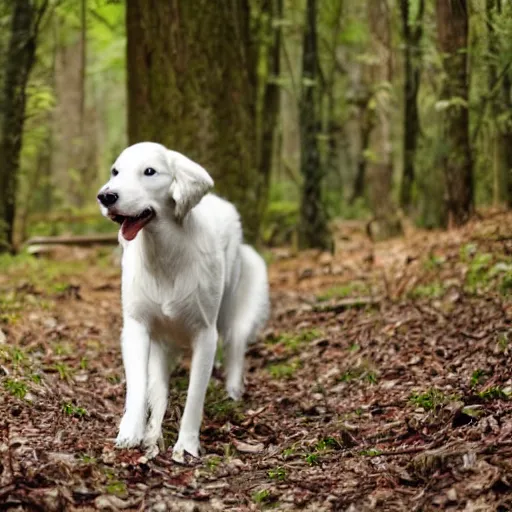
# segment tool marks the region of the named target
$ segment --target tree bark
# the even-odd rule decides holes
[[[370,135],[373,129],[374,121],[374,114],[369,108],[369,103],[370,97],[367,95],[357,103],[359,115],[359,133],[361,142],[360,145],[361,150],[358,156],[356,171],[352,192],[349,203],[351,205],[355,204],[356,200],[365,196],[365,188],[367,176],[367,159],[364,153],[367,148],[369,147]]]
[[[419,126],[419,119],[417,97],[420,84],[421,67],[420,63],[421,59],[422,20],[424,9],[424,0],[419,0],[415,19],[411,20],[410,0],[400,0],[400,5],[403,31],[404,49],[404,107],[403,140],[403,173],[400,194],[400,204],[409,213],[412,199],[412,192],[415,176],[415,156]]]
[[[500,134],[500,147],[502,151],[502,166],[503,179],[505,184],[506,202],[508,209],[512,208],[512,119],[509,118],[503,130]],[[507,73],[502,82],[502,95],[506,111],[511,115],[512,109],[512,100],[511,96],[512,86],[512,81]]]
[[[443,66],[446,75],[441,94],[441,98],[445,103],[442,118],[445,145],[445,149],[442,159],[446,184],[448,220],[450,226],[456,226],[461,225],[468,221],[473,211],[473,180],[471,154],[469,135],[469,116],[468,112],[469,90],[469,84],[467,68],[468,28],[468,11],[467,0],[437,0],[436,11],[439,49],[442,54]]]
[[[281,92],[277,80],[280,74],[280,58],[282,31],[280,23],[274,30],[273,23],[275,19],[281,19],[283,12],[283,0],[262,0],[261,10],[262,21],[261,38],[271,42],[259,46],[265,52],[263,56],[266,60],[267,74],[262,85],[263,93],[260,108],[261,113],[260,117],[259,142],[258,154],[259,158],[258,169],[262,181],[259,202],[259,215],[263,217],[268,201],[274,152],[274,138],[280,110],[280,96]]]
[[[74,13],[80,18],[80,32],[70,40],[58,40],[55,50],[54,80],[55,82],[56,106],[53,113],[53,122],[55,151],[52,164],[53,186],[60,192],[56,196],[63,205],[78,208],[83,207],[88,197],[92,196],[89,186],[95,182],[96,167],[93,156],[95,146],[93,109],[86,109],[87,27],[87,0],[81,0],[73,5]],[[66,21],[56,16],[57,34],[66,32]]]
[[[299,234],[299,244],[301,248],[311,248],[328,249],[331,243],[327,224],[325,209],[322,200],[321,188],[324,174],[321,164],[318,146],[317,132],[319,126],[318,117],[317,70],[318,66],[316,20],[317,13],[316,0],[307,0],[304,34],[302,69],[302,90],[300,110],[301,144],[301,171],[304,178],[301,202]]]
[[[369,122],[372,127],[365,153],[369,185],[368,193],[374,217],[372,224],[372,236],[376,239],[385,239],[401,234],[401,227],[392,198],[393,169],[391,145],[391,126],[390,91],[392,75],[391,39],[389,12],[387,0],[374,0],[368,4],[368,17],[371,36],[371,54],[372,60],[367,67],[367,83],[373,87],[366,114],[370,116]]]
[[[4,113],[0,144],[0,252],[14,249],[14,224],[16,212],[16,201],[25,112],[26,102],[26,88],[31,70],[35,61],[36,39],[40,19],[46,8],[47,2],[44,2],[40,8],[36,9],[30,0],[16,0],[12,17],[10,41],[7,53],[4,88]]]
[[[130,144],[147,140],[161,143],[188,156],[204,166],[213,175],[217,191],[234,202],[243,216],[245,236],[252,242],[258,238],[261,215],[260,197],[265,187],[265,176],[261,176],[258,165],[256,122],[257,88],[257,46],[250,28],[249,0],[217,3],[206,0],[128,0],[126,13],[127,35],[128,111],[128,131]]]
[[[488,71],[489,79],[489,94],[493,95],[491,102],[491,118],[496,121],[503,112],[512,112],[512,101],[510,94],[512,86],[510,78],[510,72],[503,73],[498,67],[496,57],[504,50],[501,46],[501,42],[498,34],[495,29],[496,20],[503,15],[503,5],[501,0],[486,0],[486,15],[488,31],[489,67]],[[494,182],[494,204],[501,204],[506,203],[508,207],[512,207],[512,131],[510,119],[503,123],[494,122],[491,127],[492,133],[491,139]],[[510,6],[506,6],[509,12],[505,15],[510,15]],[[497,94],[493,93],[497,88]]]

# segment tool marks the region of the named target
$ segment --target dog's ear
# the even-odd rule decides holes
[[[214,184],[213,180],[206,170],[198,164],[178,152],[168,150],[168,155],[170,164],[174,171],[174,178],[169,190],[171,196],[175,203],[175,215],[178,220],[182,220],[191,209],[195,206]]]

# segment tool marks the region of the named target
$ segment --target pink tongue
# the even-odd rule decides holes
[[[121,231],[124,238],[128,241],[130,241],[134,239],[138,233],[144,226],[147,222],[148,219],[138,219],[136,220],[132,218],[126,218],[123,222],[121,227]]]

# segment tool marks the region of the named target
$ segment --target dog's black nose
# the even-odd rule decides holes
[[[97,198],[101,203],[103,206],[108,207],[113,205],[117,201],[119,197],[117,193],[109,192],[104,192],[106,193],[102,193],[98,194]]]

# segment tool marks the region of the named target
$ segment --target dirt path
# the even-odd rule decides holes
[[[0,509],[31,510],[289,510],[400,511],[425,510],[504,511],[512,509],[512,344],[512,265],[511,216],[499,215],[474,224],[463,231],[440,234],[413,233],[408,239],[375,246],[360,236],[344,237],[338,245],[338,256],[307,254],[295,259],[278,250],[271,268],[273,318],[262,339],[249,349],[246,400],[236,405],[224,397],[221,368],[216,369],[208,395],[201,439],[206,454],[195,468],[172,464],[169,452],[147,462],[138,451],[114,451],[112,443],[123,407],[124,385],[118,342],[120,326],[119,275],[110,255],[104,252],[67,252],[56,261],[0,261],[4,273],[0,280],[0,327],[7,338],[0,346],[0,378],[3,384],[0,407]],[[170,405],[164,425],[167,445],[173,445],[184,400],[188,373],[183,366],[172,380]]]

